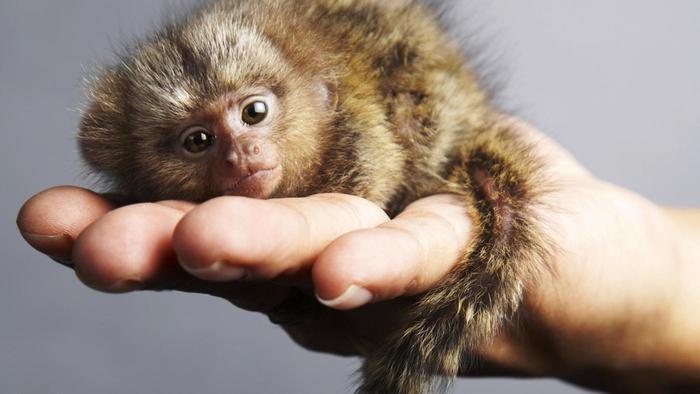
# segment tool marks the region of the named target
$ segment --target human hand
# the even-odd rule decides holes
[[[420,293],[443,276],[457,258],[469,234],[468,221],[453,196],[434,196],[413,204],[391,222],[381,209],[365,200],[347,195],[318,195],[301,199],[259,200],[230,197],[219,198],[198,206],[183,202],[168,201],[155,204],[138,204],[115,209],[108,199],[83,189],[62,186],[39,194],[26,204],[19,216],[18,223],[29,243],[50,256],[75,268],[77,276],[90,287],[107,292],[172,289],[220,296],[243,308],[263,312],[287,329],[298,342],[311,349],[346,354],[358,354],[360,344],[379,340],[382,323],[397,323],[386,312],[400,309],[387,305],[344,313],[325,308],[316,308],[321,315],[307,321],[290,313],[288,299],[293,295],[295,308],[314,307],[314,282],[317,294],[332,299],[346,292],[351,283],[371,289],[373,301]],[[353,297],[347,295],[331,303],[338,309],[350,309],[370,301],[362,290]],[[378,263],[385,257],[381,253],[392,253],[396,266]],[[435,256],[429,267],[420,257],[425,255]],[[226,261],[225,265],[204,268],[216,261]],[[428,248],[417,254],[416,247]],[[36,234],[62,234],[46,236]]]
[[[83,189],[64,187],[43,192],[31,199],[21,211],[17,223],[30,245],[62,261],[72,260],[78,277],[89,286],[107,292],[172,289],[218,295],[245,309],[262,311],[284,327],[294,340],[310,349],[345,354],[364,354],[397,328],[411,303],[411,297],[432,288],[452,267],[469,240],[471,224],[456,196],[436,195],[414,203],[392,221],[379,208],[354,196],[322,195],[305,198],[264,201],[230,197],[216,199],[198,206],[182,202],[131,205],[116,210],[109,200]],[[690,312],[699,300],[691,279],[700,269],[686,232],[663,210],[637,196],[593,178],[557,146],[522,124],[523,137],[534,143],[556,188],[541,205],[539,216],[555,248],[550,263],[552,269],[528,287],[520,321],[479,352],[485,367],[471,373],[499,373],[556,376],[584,385],[617,390],[638,386],[647,389],[658,383],[657,373],[649,383],[639,378],[639,371],[674,371],[663,377],[672,381],[698,370],[697,349],[687,346],[700,324]],[[319,308],[313,297],[314,292],[328,303],[333,308]]]

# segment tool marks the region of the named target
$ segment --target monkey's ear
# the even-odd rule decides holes
[[[322,108],[328,111],[335,111],[337,107],[338,103],[337,83],[337,79],[333,77],[319,77],[315,82],[315,90],[320,102]]]
[[[123,134],[125,114],[124,115],[123,87],[121,83],[121,79],[115,70],[104,70],[99,78],[88,83],[86,88],[88,97],[91,102],[83,114],[77,135],[79,149],[85,162],[94,170],[99,173],[112,173],[116,172],[126,156],[124,151],[128,152],[128,147],[124,146],[127,138]]]

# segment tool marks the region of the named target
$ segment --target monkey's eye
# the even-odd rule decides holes
[[[255,125],[260,123],[265,120],[268,114],[268,107],[266,103],[262,101],[254,101],[244,107],[242,115],[242,121],[248,125]]]
[[[188,129],[183,133],[182,144],[185,150],[192,155],[200,155],[206,151],[214,142],[214,136],[208,132],[205,128],[199,126],[195,126]]]

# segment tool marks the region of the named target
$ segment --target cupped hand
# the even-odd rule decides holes
[[[73,187],[58,187],[39,194],[26,203],[19,216],[18,223],[27,241],[39,250],[72,267],[82,282],[98,290],[117,293],[139,290],[172,289],[220,296],[240,307],[265,313],[288,330],[295,340],[311,349],[357,355],[360,346],[379,341],[397,320],[388,318],[388,312],[400,312],[400,306],[383,304],[351,312],[342,312],[368,304],[427,291],[451,268],[468,240],[470,225],[456,196],[438,195],[415,202],[393,221],[377,206],[361,198],[338,194],[326,194],[294,199],[258,200],[236,197],[223,197],[198,205],[175,201],[130,205],[116,209],[106,198],[87,190]],[[331,307],[317,308],[313,317],[292,309],[315,303],[314,297]],[[290,298],[295,301],[289,309]]]
[[[170,289],[221,296],[239,307],[268,314],[272,321],[283,326],[293,339],[309,349],[342,354],[362,354],[375,348],[400,325],[415,296],[432,288],[454,265],[470,241],[472,225],[458,196],[436,195],[415,202],[391,221],[380,208],[358,197],[330,194],[295,199],[259,200],[224,196],[199,205],[173,201],[117,207],[106,197],[76,187],[59,187],[42,192],[28,201],[19,213],[18,224],[25,239],[36,249],[73,268],[83,284],[105,292]],[[542,162],[551,190],[537,206],[540,228],[552,244],[550,264],[526,290],[525,304],[517,319],[497,338],[478,352],[483,362],[470,373],[500,373],[560,377],[583,385],[618,390],[655,387],[659,379],[640,379],[640,371],[668,370],[668,380],[697,372],[699,347],[689,340],[700,326],[694,313],[699,293],[691,278],[698,277],[700,263],[686,243],[692,242],[664,210],[631,193],[593,178],[557,145],[522,123],[514,124]]]

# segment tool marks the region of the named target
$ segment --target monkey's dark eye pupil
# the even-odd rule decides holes
[[[268,109],[267,104],[261,101],[257,101],[247,105],[243,110],[242,119],[245,123],[249,125],[253,125],[257,124],[261,122],[266,118],[268,113]]]
[[[200,153],[206,150],[212,145],[213,141],[213,136],[203,131],[195,131],[187,136],[184,143],[184,146],[187,151],[191,153]]]

